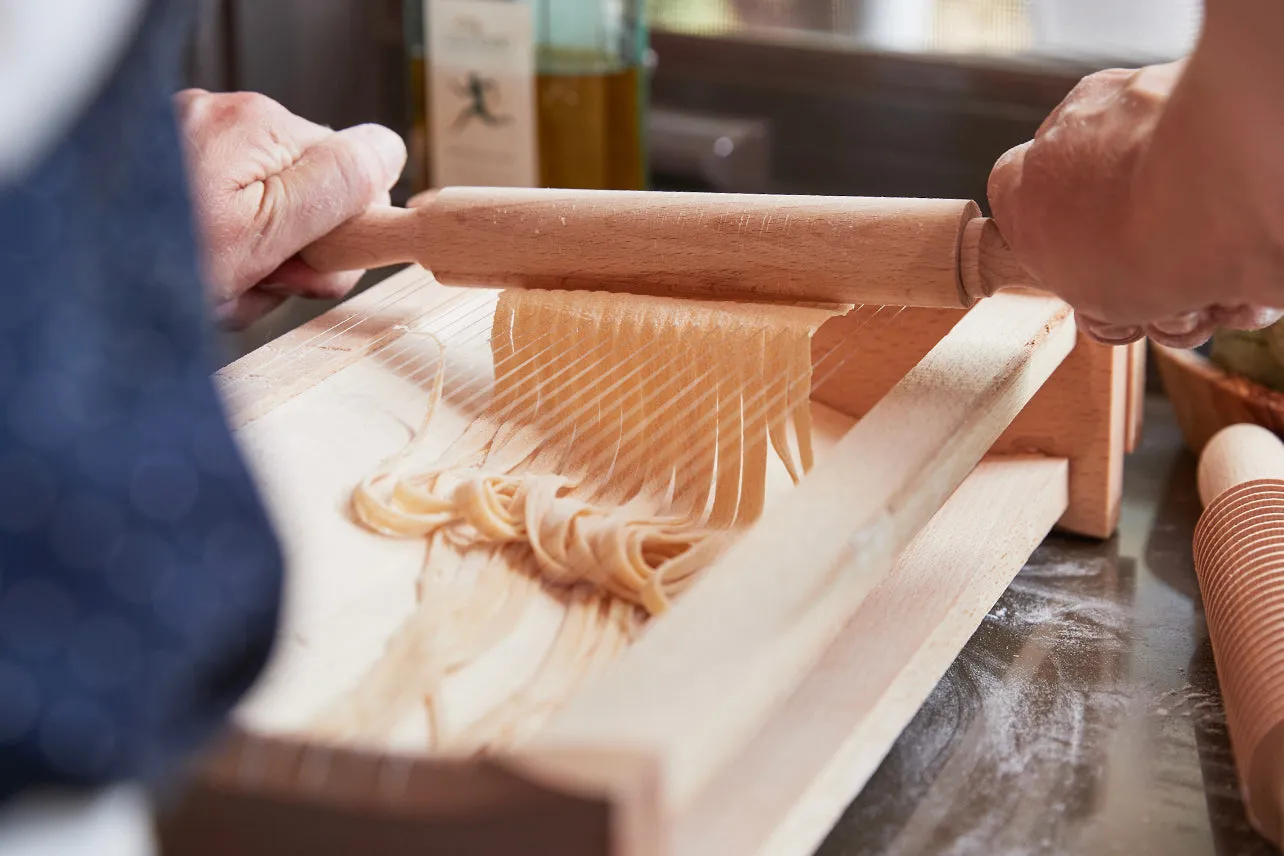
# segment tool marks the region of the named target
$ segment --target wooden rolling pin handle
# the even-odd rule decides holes
[[[442,284],[496,287],[604,288],[651,293],[747,299],[760,298],[965,308],[1003,288],[1035,285],[991,219],[981,217],[975,203],[955,200],[877,199],[716,194],[623,193],[537,189],[449,188],[417,198],[414,208],[371,207],[300,253],[301,260],[322,272],[358,270],[412,262],[431,270]]]
[[[1277,846],[1284,844],[1284,615],[1278,607],[1284,600],[1284,535],[1278,522],[1284,515],[1284,444],[1271,432],[1256,425],[1240,424],[1223,429],[1208,442],[1201,456],[1198,473],[1199,494],[1205,506],[1194,536],[1195,563],[1244,800],[1252,826]]]
[[[384,206],[375,206],[355,217],[300,252],[300,259],[314,269],[323,273],[372,269],[391,265],[418,262],[422,246],[422,218],[414,209]]]
[[[1000,232],[997,225],[991,218],[978,217],[969,221],[964,228],[959,254],[960,280],[965,305],[970,305],[977,300],[991,296],[1002,288],[1036,286],[1036,281],[1025,269]]]

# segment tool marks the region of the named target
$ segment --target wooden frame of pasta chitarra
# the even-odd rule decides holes
[[[736,541],[686,594],[607,670],[584,686],[524,748],[510,755],[481,759],[381,754],[237,731],[202,762],[188,786],[162,813],[159,827],[165,851],[186,854],[508,853],[608,856],[810,853],[869,778],[896,738],[1031,552],[1053,528],[1108,538],[1119,517],[1123,455],[1138,439],[1143,350],[1099,346],[1077,336],[1069,307],[1048,296],[1018,291],[987,298],[969,310],[917,310],[832,319],[813,338],[817,352],[851,338],[858,353],[813,393],[817,400],[860,419],[818,467]],[[219,375],[234,426],[248,425],[369,353],[441,297],[434,286],[408,291],[424,272],[410,269],[226,369]],[[307,347],[338,324],[324,347]],[[285,368],[279,354],[302,353]]]

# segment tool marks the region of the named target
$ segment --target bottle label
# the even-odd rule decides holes
[[[531,4],[499,0],[425,0],[425,15],[431,142],[432,181],[434,186],[536,186],[539,180],[535,94],[535,43]]]

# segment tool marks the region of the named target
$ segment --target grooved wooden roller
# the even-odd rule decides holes
[[[1284,445],[1273,433],[1256,425],[1240,424],[1223,429],[1209,441],[1201,456],[1198,475],[1200,497],[1205,507],[1194,536],[1195,562],[1244,801],[1254,828],[1277,845],[1284,843]]]
[[[320,271],[356,270],[413,262],[428,268],[443,285],[619,291],[687,297],[966,308],[1002,287],[1034,285],[995,227],[973,201],[813,196],[489,188],[446,188],[416,209],[373,208],[303,251],[301,259]]]

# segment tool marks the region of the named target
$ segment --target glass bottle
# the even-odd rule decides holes
[[[644,18],[644,0],[537,0],[537,82],[541,180],[545,186],[602,189],[644,189],[646,182],[645,132],[646,91],[645,55],[648,42]]]
[[[643,189],[647,184],[645,117],[647,100],[645,0],[408,0],[405,14],[413,123],[410,144],[416,163],[416,189],[453,184],[508,185],[596,189]]]

